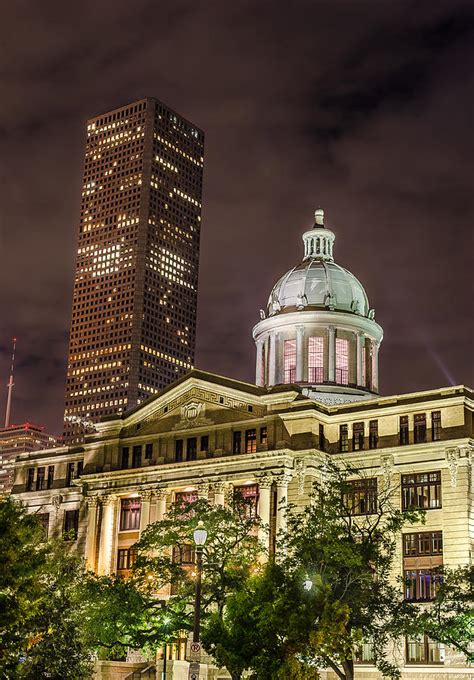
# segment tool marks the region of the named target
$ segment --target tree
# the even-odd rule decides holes
[[[352,680],[354,675],[354,658],[364,638],[372,642],[376,664],[384,675],[396,677],[400,672],[387,658],[387,642],[414,613],[416,608],[403,600],[403,594],[392,577],[396,545],[403,525],[423,520],[423,513],[416,511],[401,512],[393,503],[395,489],[386,484],[379,488],[376,503],[370,500],[370,482],[354,468],[340,469],[329,461],[321,470],[321,482],[316,484],[311,502],[306,508],[289,508],[287,534],[280,540],[275,563],[270,562],[263,572],[247,580],[239,592],[229,593],[225,600],[221,616],[213,615],[203,636],[206,648],[238,679],[246,668],[259,680],[290,677],[313,678],[318,676],[317,668],[330,667],[341,680]],[[367,504],[366,508],[354,507],[353,479],[359,484],[359,495]],[[352,514],[362,508],[367,514]]]
[[[0,638],[2,642],[0,646],[0,677],[5,678],[13,677],[21,655],[25,653],[31,638],[35,632],[34,619],[41,605],[42,599],[42,591],[40,577],[44,570],[47,556],[47,548],[44,542],[44,533],[36,516],[27,514],[25,510],[10,497],[6,496],[0,499],[0,533],[1,537],[0,550]]]
[[[253,516],[252,505],[236,497],[228,507],[212,505],[206,500],[200,499],[190,503],[174,504],[164,519],[148,526],[136,546],[139,551],[139,556],[134,566],[134,571],[137,576],[147,580],[155,592],[171,584],[175,599],[188,605],[187,615],[183,615],[183,628],[191,629],[191,615],[194,605],[194,573],[192,563],[194,547],[193,532],[201,521],[207,531],[207,539],[203,551],[202,592],[202,609],[204,617],[213,609],[221,615],[228,594],[239,589],[258,564],[264,549],[257,538],[261,523],[258,517]],[[188,556],[182,559],[184,552]]]
[[[429,607],[422,609],[417,617],[410,621],[410,632],[415,633],[427,634],[431,639],[450,646],[463,654],[468,662],[474,663],[474,566],[470,565],[452,569],[444,568],[440,569],[441,583],[435,598]]]

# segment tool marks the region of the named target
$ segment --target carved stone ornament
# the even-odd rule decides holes
[[[380,465],[382,472],[384,485],[387,487],[390,485],[393,471],[394,463],[394,459],[391,454],[387,454],[380,457]]]
[[[142,491],[141,490],[140,495],[142,502],[150,502],[151,500],[152,494],[152,490],[150,489],[146,489]]]
[[[199,499],[200,498],[205,498],[207,499],[209,492],[209,483],[207,482],[202,481],[197,484],[197,490]]]
[[[171,491],[167,488],[163,487],[156,487],[153,492],[155,497],[158,501],[162,500],[166,500],[170,492]]]
[[[295,473],[298,483],[298,495],[302,496],[304,493],[304,488],[306,473],[306,461],[302,458],[296,458],[294,464],[295,469]]]
[[[85,499],[88,509],[90,510],[97,507],[99,504],[99,498],[96,496],[90,496]]]
[[[293,475],[288,471],[284,471],[286,472],[282,472],[275,476],[275,480],[277,485],[277,487],[282,487],[287,488],[293,477]]]
[[[64,498],[60,495],[53,495],[51,498],[51,504],[54,508],[56,513],[57,512],[58,512],[63,499]]]
[[[206,405],[204,402],[192,401],[183,405],[182,404],[180,411],[181,417],[179,423],[172,429],[182,429],[201,426],[209,425],[213,424],[211,420],[205,417]]]
[[[261,488],[267,488],[269,489],[272,485],[274,479],[273,475],[269,474],[262,474],[258,476],[257,481],[260,489]]]
[[[216,494],[225,494],[227,488],[227,484],[225,482],[216,480],[218,481],[212,481],[210,485],[210,489]]]
[[[457,485],[458,461],[460,456],[460,452],[458,447],[457,447],[447,449],[445,454],[450,474],[451,485],[454,489]]]

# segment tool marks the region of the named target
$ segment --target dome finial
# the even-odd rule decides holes
[[[315,224],[319,226],[324,226],[324,211],[322,208],[318,208],[315,212],[314,214],[315,220]]]

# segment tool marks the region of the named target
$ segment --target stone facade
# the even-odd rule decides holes
[[[258,513],[271,528],[269,539],[272,548],[277,531],[285,528],[285,518],[281,508],[288,502],[300,505],[308,503],[313,481],[318,478],[320,466],[328,456],[363,468],[382,485],[390,481],[398,488],[396,502],[402,504],[402,478],[405,485],[417,474],[435,475],[423,532],[442,533],[442,563],[452,566],[470,563],[474,542],[473,504],[474,458],[473,419],[474,393],[462,386],[417,393],[373,398],[373,394],[363,401],[329,405],[310,399],[299,385],[287,385],[265,388],[195,370],[131,412],[102,421],[82,446],[27,453],[17,457],[14,493],[31,511],[46,514],[50,535],[56,535],[66,528],[76,529],[77,550],[84,555],[90,568],[104,574],[126,571],[126,554],[148,523],[161,519],[179,492],[194,492],[222,505],[237,486],[256,485]],[[395,652],[403,669],[403,678],[470,679],[470,670],[449,649],[438,651],[439,663],[407,664],[404,648]],[[55,467],[51,489],[35,489],[39,468]],[[185,648],[184,642],[172,648],[178,673],[186,673]],[[357,676],[375,678],[378,673],[370,665],[358,667]],[[225,678],[225,673],[209,666],[205,672],[207,678]],[[397,564],[398,576],[402,573],[404,562],[401,543]],[[123,677],[117,669],[115,676],[107,665],[107,677]],[[123,512],[129,512],[130,524],[124,527]]]

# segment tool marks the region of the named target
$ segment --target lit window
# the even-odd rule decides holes
[[[402,509],[405,510],[413,508],[430,509],[442,508],[441,475],[441,471],[402,475]]]
[[[436,411],[431,413],[432,419],[432,441],[437,441],[441,439],[441,411]]]
[[[443,645],[430,639],[427,635],[421,635],[419,636],[411,637],[406,639],[406,660],[408,664],[441,664],[444,660],[444,650]]]
[[[349,340],[341,338],[336,338],[336,383],[341,384],[348,384],[349,380]]]
[[[246,507],[245,510],[246,517],[256,517],[257,515],[259,494],[259,489],[258,485],[253,485],[252,484],[234,487],[234,499],[243,501]]]
[[[138,499],[132,498],[134,499],[122,499],[121,503],[120,518],[120,531],[139,530],[140,517],[141,501]]]
[[[245,430],[245,453],[256,453],[256,429]]]
[[[310,337],[308,345],[308,381],[311,383],[322,383],[324,380],[324,338],[319,336],[317,337]]]
[[[289,384],[295,382],[296,372],[296,340],[284,340],[284,383]]]

